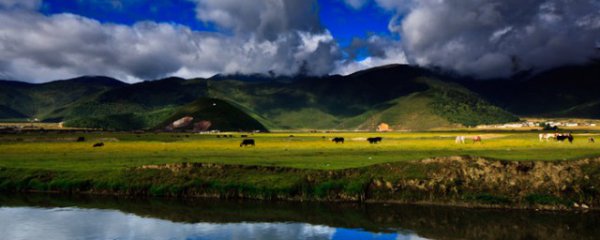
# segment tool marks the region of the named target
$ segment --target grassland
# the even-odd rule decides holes
[[[207,196],[265,198],[324,199],[336,198],[358,200],[366,198],[371,185],[406,183],[407,179],[429,179],[433,170],[439,170],[439,165],[423,165],[413,161],[432,157],[471,156],[512,161],[562,162],[576,159],[600,157],[600,143],[588,143],[587,137],[600,138],[600,132],[575,132],[575,143],[539,142],[537,132],[495,131],[479,132],[447,131],[443,132],[370,133],[357,132],[333,133],[260,133],[249,136],[257,141],[255,147],[238,147],[241,140],[239,133],[231,133],[235,138],[218,138],[213,134],[157,133],[135,134],[131,133],[39,134],[0,135],[0,191],[41,191],[96,192],[140,195]],[[466,189],[458,195],[466,201],[490,201],[494,203],[513,203],[509,198],[495,196],[493,191],[484,186],[485,192],[472,193],[473,189]],[[142,169],[142,166],[156,166],[179,163],[212,163],[222,167],[207,167],[176,169]],[[581,195],[551,196],[553,203],[563,203],[580,199],[599,200],[596,192],[585,192]],[[412,195],[392,196],[378,193],[370,197],[380,199],[423,200],[425,195]],[[483,143],[456,144],[453,139],[458,135],[483,137]],[[379,144],[368,144],[366,137],[381,136],[385,139]],[[346,138],[345,144],[333,144],[328,138],[339,136]],[[600,176],[600,167],[590,167],[588,177]],[[91,147],[94,142],[104,142],[106,146],[99,148]],[[78,136],[86,137],[86,142],[74,142]],[[525,201],[527,196],[520,196],[519,201]],[[541,199],[549,199],[543,193]],[[449,197],[445,192],[442,198]]]
[[[27,135],[7,135],[0,137],[0,167],[52,170],[84,171],[95,170],[114,170],[151,164],[159,164],[183,162],[193,162],[273,166],[309,169],[338,169],[362,167],[381,163],[423,159],[433,157],[467,155],[506,160],[564,160],[600,156],[600,144],[589,144],[586,138],[600,135],[594,133],[578,134],[573,144],[554,142],[538,142],[537,133],[505,132],[466,133],[460,132],[424,132],[418,133],[271,133],[251,135],[257,142],[256,147],[239,148],[240,135],[235,133],[234,138],[218,138],[214,135],[182,134],[142,134],[118,133],[63,135],[65,134]],[[454,137],[458,135],[473,136],[478,135],[484,139],[482,144],[474,144],[469,141],[465,144],[454,144]],[[367,144],[366,137],[383,136],[384,140],[381,144]],[[343,136],[347,141],[343,144],[335,144],[328,140],[334,136]],[[104,141],[106,145],[101,148],[91,148],[92,143]],[[74,138],[84,136],[87,142],[73,142]]]

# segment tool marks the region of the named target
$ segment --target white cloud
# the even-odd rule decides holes
[[[41,5],[42,0],[0,0],[0,10],[3,9],[11,9],[13,10],[18,9],[33,10],[38,9]]]
[[[358,61],[353,60],[339,61],[338,66],[334,72],[336,74],[347,75],[359,71],[374,67],[392,64],[408,64],[407,59],[401,44],[400,42],[374,35],[365,40],[355,39],[350,47],[347,51],[351,53],[350,59],[355,59],[357,54],[351,54],[358,50],[367,48],[368,56],[363,59]]]
[[[21,80],[33,82],[45,81],[82,75],[105,75],[131,81],[138,81],[144,79],[154,79],[171,75],[186,77],[207,77],[216,73],[265,73],[270,71],[287,75],[302,73],[317,75],[327,74],[333,70],[336,60],[341,57],[337,44],[329,32],[317,25],[308,27],[294,21],[301,21],[297,16],[272,26],[271,21],[281,21],[281,17],[265,18],[257,25],[243,25],[239,28],[233,28],[235,34],[226,34],[194,31],[185,26],[173,24],[149,22],[140,22],[132,26],[101,23],[95,20],[71,14],[59,14],[47,16],[33,11],[1,10],[0,15],[0,65],[0,78]],[[218,23],[227,28],[229,21],[237,22],[230,13],[229,19]],[[262,32],[252,32],[250,28],[264,26]],[[255,11],[260,16],[269,16],[261,11]],[[298,7],[311,7],[299,3]],[[292,4],[286,0],[285,4]]]
[[[395,56],[391,58],[372,57],[370,56],[362,60],[358,61],[354,61],[343,63],[340,67],[335,70],[334,74],[348,75],[353,73],[359,71],[379,66],[394,64],[406,64],[407,62],[403,52],[397,52]]]
[[[243,1],[233,0],[191,0],[197,3],[196,13],[199,20],[209,23],[213,23],[222,28],[233,31],[239,35],[244,35],[248,34],[256,36],[260,40],[264,39],[273,40],[277,38],[282,34],[286,34],[293,31],[316,33],[321,33],[325,30],[321,25],[318,13],[318,4],[316,0],[247,0]]]
[[[410,8],[416,1],[417,0],[375,0],[376,3],[383,8],[388,10],[403,11],[404,11]]]
[[[273,73],[288,75],[299,73],[317,75],[332,73],[347,73],[384,64],[405,63],[441,67],[480,77],[508,76],[516,70],[549,68],[560,65],[585,62],[593,55],[600,42],[600,0],[473,0],[455,1],[433,0],[373,0],[381,8],[392,13],[388,28],[398,39],[374,36],[357,42],[345,50],[345,56],[330,32],[320,22],[317,0],[193,0],[198,20],[216,27],[219,33],[193,31],[189,27],[170,23],[140,22],[132,26],[106,23],[71,14],[44,15],[36,11],[41,7],[41,0],[0,0],[0,78],[30,81],[45,81],[82,75],[105,75],[131,81],[160,78],[171,75],[186,77],[206,77],[218,73]],[[343,0],[351,7],[362,8],[370,0]],[[355,62],[360,48],[367,49],[368,55]],[[122,7],[122,0],[105,1],[116,8]]]
[[[345,4],[355,9],[360,9],[364,6],[370,1],[368,0],[342,0],[346,3]]]

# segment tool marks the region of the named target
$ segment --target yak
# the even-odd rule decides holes
[[[377,144],[377,143],[382,141],[382,137],[370,137],[372,138],[367,138],[367,141],[371,144]]]
[[[333,143],[334,141],[337,145],[337,143],[342,143],[343,145],[344,141],[344,138],[342,137],[334,137],[332,140]]]
[[[96,147],[103,147],[104,145],[104,143],[102,142],[98,142],[100,143],[96,143],[92,146],[95,148]]]
[[[240,147],[251,146],[255,146],[255,140],[253,139],[245,139],[241,142]]]
[[[571,134],[559,134],[556,138],[556,140],[562,142],[566,140],[567,140],[571,143],[573,142],[574,138]]]

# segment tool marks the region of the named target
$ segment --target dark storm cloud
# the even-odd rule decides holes
[[[421,65],[434,65],[481,77],[495,77],[508,76],[516,70],[532,69],[542,69],[566,64],[587,62],[593,55],[595,43],[600,39],[600,1],[594,0],[469,0],[454,1],[423,0],[416,1],[402,22],[390,21],[390,30],[395,31],[402,36],[404,48],[409,61]]]
[[[197,18],[205,22],[214,23],[223,28],[232,30],[238,34],[251,34],[256,36],[259,40],[266,39],[271,41],[276,39],[283,33],[294,31],[317,33],[322,33],[324,30],[321,25],[318,13],[318,4],[316,0],[248,0],[244,1],[232,0],[193,0],[197,5]]]

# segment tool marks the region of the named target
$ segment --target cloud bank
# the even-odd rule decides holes
[[[270,71],[282,75],[304,74],[323,75],[332,72],[341,56],[338,46],[329,32],[321,26],[315,8],[316,2],[301,0],[245,1],[243,5],[236,1],[197,1],[199,19],[214,24],[223,29],[223,33],[193,31],[187,26],[166,23],[140,22],[132,26],[101,23],[95,20],[71,14],[44,15],[32,9],[39,5],[39,1],[13,1],[1,0],[0,19],[0,78],[24,80],[34,82],[84,75],[107,75],[130,81],[159,78],[171,75],[186,77],[210,76],[217,73],[265,73]]]
[[[596,0],[472,0],[451,1],[435,0],[415,1],[403,21],[390,21],[390,30],[402,36],[402,41],[409,63],[427,66],[436,66],[483,78],[506,77],[517,71],[529,69],[544,69],[565,64],[584,63],[596,54],[594,48],[600,37],[600,1]],[[399,11],[395,6],[380,4],[385,8],[392,11]]]
[[[391,15],[388,26],[391,36],[371,35],[363,39],[355,39],[349,46],[341,47],[320,20],[318,0],[192,0],[198,21],[214,26],[218,30],[213,32],[195,31],[186,26],[171,23],[139,22],[131,26],[106,23],[73,14],[44,15],[38,11],[43,0],[0,0],[0,78],[37,82],[84,75],[106,75],[132,82],[148,79],[155,79],[172,75],[183,77],[206,77],[219,73],[273,73],[281,75],[306,74],[313,75],[344,74],[384,64],[399,63],[438,67],[481,78],[506,77],[518,71],[531,69],[540,70],[560,65],[583,63],[598,55],[600,43],[600,0],[460,0],[335,0],[359,11],[366,5],[374,5]],[[361,51],[367,51],[367,56],[359,56]]]

